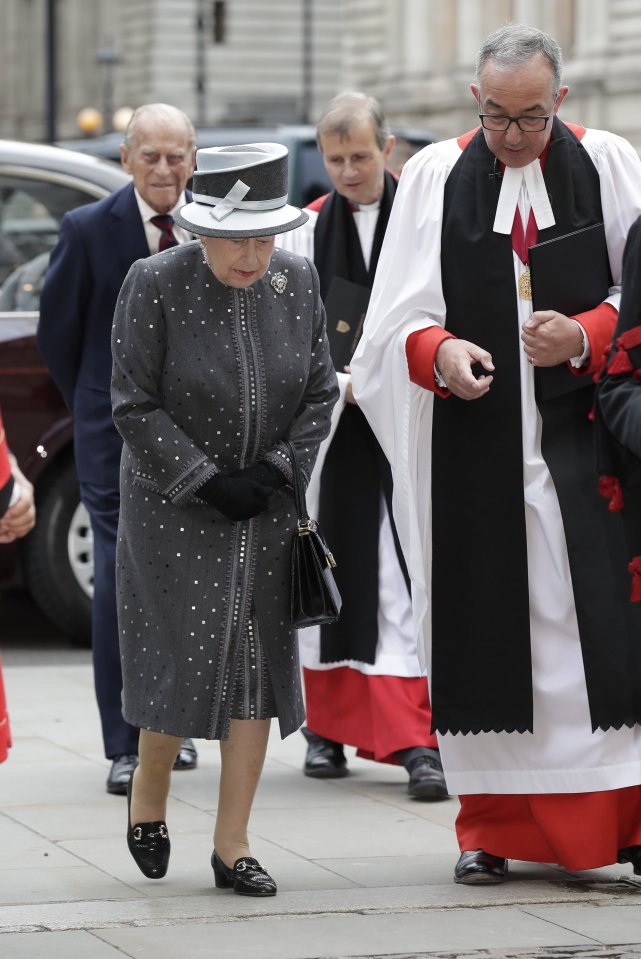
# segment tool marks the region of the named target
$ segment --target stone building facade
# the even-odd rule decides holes
[[[380,97],[391,123],[429,130],[440,139],[474,126],[476,113],[469,90],[477,47],[490,30],[509,20],[529,23],[550,31],[563,46],[571,95],[562,108],[564,117],[623,134],[641,151],[641,0],[2,0],[3,27],[0,33],[0,136],[39,140],[46,138],[46,46],[48,6],[55,6],[58,26],[57,69],[58,137],[77,136],[76,116],[83,107],[95,106],[109,123],[113,109],[161,99],[183,107],[199,125],[315,121],[326,100],[342,89],[361,89]]]
[[[570,87],[570,95],[562,107],[562,116],[593,127],[609,129],[626,137],[641,151],[641,2],[637,0],[450,0],[350,0],[352,22],[368,21],[372,27],[367,42],[352,46],[343,62],[343,76],[349,86],[366,89],[383,100],[389,116],[398,124],[427,126],[439,139],[459,133],[476,125],[476,108],[468,86],[473,77],[477,49],[487,34],[507,21],[526,23],[544,29],[556,38],[564,50],[564,80]]]

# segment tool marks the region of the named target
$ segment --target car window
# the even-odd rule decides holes
[[[314,140],[302,143],[300,151],[301,205],[306,206],[319,197],[329,192],[333,186],[325,169],[322,156]]]
[[[83,190],[43,178],[41,174],[35,176],[0,173],[0,310],[34,310],[38,308],[39,296],[49,255],[57,241],[61,219],[65,212],[96,198]]]

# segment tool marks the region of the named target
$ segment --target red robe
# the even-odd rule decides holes
[[[9,718],[6,705],[2,673],[2,666],[0,661],[0,762],[2,762],[7,758],[8,750],[11,745],[11,735],[9,723]]]
[[[0,762],[4,761],[7,757],[7,753],[8,749],[11,745],[11,738],[8,715],[4,690],[1,660],[0,663]],[[11,477],[11,470],[5,433],[0,415],[0,490],[5,487]]]

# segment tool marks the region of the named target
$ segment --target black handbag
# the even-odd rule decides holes
[[[310,518],[307,511],[303,489],[303,482],[295,450],[291,442],[286,442],[291,462],[294,480],[293,485],[298,519],[296,532],[293,538],[291,558],[291,624],[297,628],[332,623],[338,619],[342,602],[332,571],[336,564],[333,556],[322,536],[315,520]]]

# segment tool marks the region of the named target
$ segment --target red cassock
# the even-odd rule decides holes
[[[596,868],[615,862],[618,850],[630,846],[641,845],[641,786],[633,786],[599,792],[515,795],[484,794],[461,796],[461,809],[455,823],[460,850],[483,849],[491,854],[509,859],[558,864],[572,871]]]
[[[387,675],[367,675],[347,665],[328,670],[304,669],[307,721],[309,728],[328,739],[357,747],[357,754],[363,758],[396,764],[395,752],[418,745],[438,749],[437,736],[429,732],[431,717],[428,688],[425,677],[402,677]]]
[[[2,673],[2,665],[0,660],[0,762],[4,761],[7,757],[7,753],[8,749],[11,745],[11,736]],[[0,490],[7,484],[11,476],[11,472],[6,438],[1,416],[0,414]]]
[[[7,710],[2,673],[2,666],[0,661],[0,762],[2,762],[7,758],[8,750],[11,745],[11,736],[9,722],[9,718]]]

